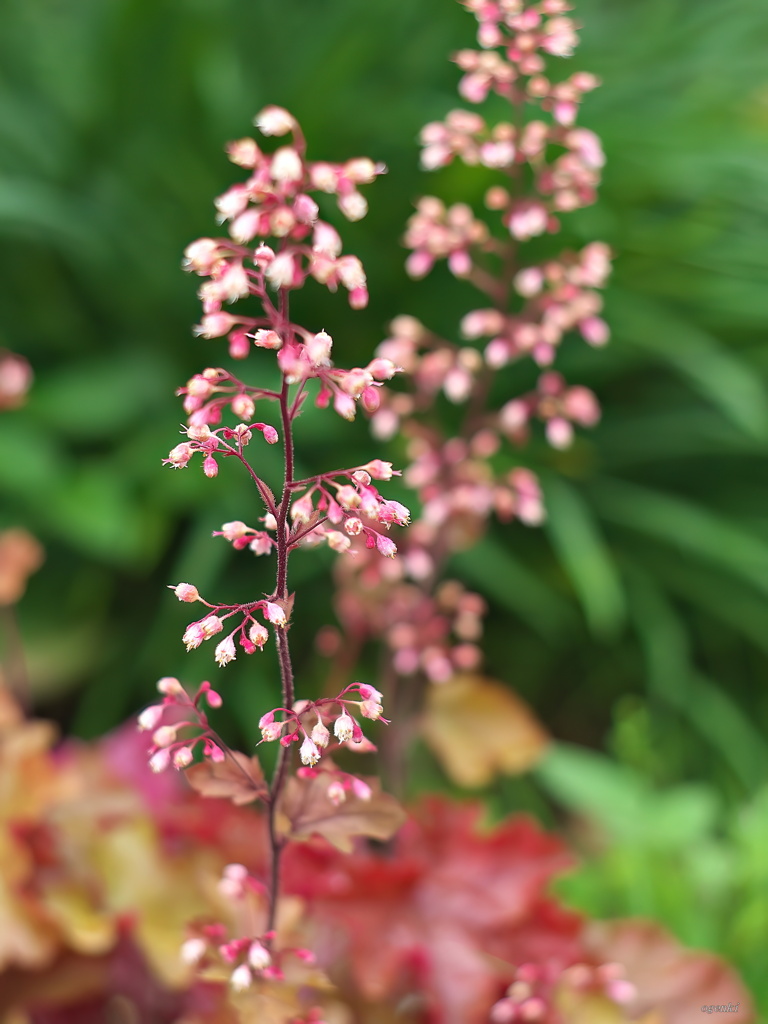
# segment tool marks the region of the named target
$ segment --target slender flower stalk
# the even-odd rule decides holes
[[[291,320],[290,293],[311,278],[335,291],[340,285],[347,290],[352,308],[364,308],[368,297],[365,273],[357,257],[342,254],[342,241],[334,226],[320,219],[312,191],[335,195],[340,212],[351,221],[364,216],[368,205],[358,187],[372,182],[386,169],[363,157],[340,164],[307,161],[304,138],[294,117],[279,107],[266,107],[255,120],[263,136],[291,137],[269,154],[250,138],[229,145],[229,159],[249,172],[246,182],[233,186],[216,200],[219,222],[228,224],[229,237],[199,239],[185,249],[184,268],[206,279],[199,290],[203,314],[193,333],[206,338],[227,337],[230,357],[243,361],[262,349],[272,353],[282,380],[278,389],[262,387],[223,367],[208,367],[178,390],[188,419],[183,439],[163,461],[174,469],[187,468],[199,454],[205,476],[216,478],[222,459],[239,461],[254,484],[263,510],[256,527],[234,519],[213,534],[257,556],[276,556],[272,592],[239,605],[208,601],[191,582],[171,585],[180,602],[203,605],[204,615],[188,624],[182,639],[189,651],[216,637],[215,660],[221,667],[264,648],[273,633],[281,681],[281,705],[261,717],[261,742],[278,741],[279,753],[270,783],[226,746],[210,727],[202,702],[220,707],[222,697],[205,682],[192,699],[177,680],[161,680],[162,702],[144,710],[138,725],[151,732],[150,767],[188,769],[199,755],[215,771],[229,762],[237,777],[237,797],[259,798],[266,806],[271,862],[269,883],[259,883],[266,896],[263,933],[248,938],[250,952],[243,962],[238,940],[221,948],[224,959],[234,964],[231,980],[233,990],[247,990],[257,974],[276,976],[272,959],[280,884],[281,854],[287,838],[277,825],[291,771],[293,744],[298,743],[302,767],[294,778],[307,781],[320,777],[326,782],[323,797],[336,807],[351,793],[358,801],[370,799],[372,791],[365,781],[338,770],[327,757],[325,766],[315,767],[331,748],[373,749],[354,714],[383,721],[380,692],[362,683],[348,684],[337,696],[314,701],[297,698],[289,641],[294,599],[289,587],[289,558],[293,551],[326,542],[335,551],[346,552],[355,536],[380,556],[394,556],[397,548],[388,531],[409,522],[409,509],[382,496],[374,482],[390,480],[396,471],[380,459],[295,480],[295,422],[313,390],[318,408],[330,406],[344,419],[354,419],[359,404],[371,413],[380,406],[382,385],[399,371],[395,363],[379,356],[364,367],[341,369],[332,362],[333,339],[327,332],[309,330]],[[276,492],[261,475],[255,437],[265,444],[283,446],[284,470]],[[270,405],[278,409],[274,424],[256,416]],[[257,312],[234,304],[256,300]]]

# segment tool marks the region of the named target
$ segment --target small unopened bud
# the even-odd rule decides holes
[[[293,130],[296,125],[296,121],[288,111],[278,106],[271,105],[264,108],[254,119],[255,126],[266,136],[282,136]]]
[[[187,583],[181,583],[175,586],[169,584],[169,589],[172,589],[179,600],[188,603],[199,601],[199,592],[195,586]]]
[[[368,684],[364,684],[360,683],[357,687],[362,699],[367,700],[374,700],[381,703],[383,699],[382,693],[372,686]]]
[[[328,745],[330,738],[330,732],[320,718],[317,723],[312,730],[311,735],[311,739],[318,747],[323,748]]]
[[[203,462],[203,471],[207,478],[212,478],[218,475],[218,465],[216,460],[213,455],[208,455]]]
[[[196,936],[185,941],[182,945],[180,951],[180,957],[183,962],[188,965],[193,966],[199,963],[205,955],[207,951],[207,944],[204,939]]]
[[[186,696],[185,691],[178,679],[174,677],[162,677],[155,686],[159,692],[167,696]]]
[[[168,750],[163,748],[156,751],[149,760],[149,766],[152,772],[158,774],[163,772],[170,766],[171,760],[171,756]]]
[[[250,968],[245,964],[240,964],[232,973],[230,980],[230,984],[234,992],[239,992],[244,991],[252,985],[253,977]]]
[[[255,410],[255,404],[252,398],[246,394],[238,394],[232,399],[231,406],[233,413],[239,418],[244,421],[250,421],[253,417]]]
[[[193,750],[188,746],[184,746],[179,748],[174,752],[172,760],[175,768],[180,769],[188,767],[193,762]]]
[[[327,796],[329,800],[334,806],[338,806],[346,800],[346,792],[341,782],[335,779],[328,787],[327,792]]]
[[[264,969],[272,962],[272,958],[269,952],[263,944],[257,940],[250,945],[248,952],[248,961],[253,969],[259,971]]]
[[[372,790],[370,786],[361,779],[354,777],[352,779],[352,790],[355,796],[359,799],[366,801],[370,800],[372,795]]]
[[[153,732],[152,739],[153,743],[159,748],[166,748],[173,744],[176,738],[178,726],[168,725],[161,726]]]
[[[162,717],[164,709],[161,705],[151,705],[140,713],[137,719],[137,723],[139,731],[151,731],[157,727]]]

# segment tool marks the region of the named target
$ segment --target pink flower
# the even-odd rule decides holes
[[[405,526],[410,522],[410,512],[408,508],[398,502],[394,501],[383,500],[379,506],[378,515],[379,522],[387,524],[394,523],[398,525]]]
[[[215,659],[221,668],[236,659],[236,650],[233,637],[231,635],[219,642],[215,650]]]
[[[269,638],[268,630],[262,625],[260,623],[254,622],[249,629],[248,635],[252,643],[261,649]]]
[[[169,586],[180,601],[190,603],[198,601],[200,597],[198,590],[194,585],[183,583],[174,586]]]
[[[285,627],[287,622],[284,610],[277,604],[270,602],[266,602],[264,608],[265,617],[273,624],[279,627]]]

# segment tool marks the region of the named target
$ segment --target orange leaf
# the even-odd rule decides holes
[[[190,766],[186,771],[185,775],[191,786],[203,796],[214,798],[229,799],[236,805],[242,805],[252,802],[266,793],[266,786],[260,764],[257,758],[249,758],[244,754],[232,751],[220,764],[206,761]]]
[[[20,599],[26,588],[28,577],[43,565],[44,554],[42,546],[28,531],[20,528],[4,530],[0,535],[0,605],[6,606],[14,604]]]
[[[296,840],[308,839],[313,835],[320,835],[342,852],[352,852],[354,837],[361,836],[382,840],[388,840],[405,821],[406,815],[394,797],[381,791],[379,780],[372,778],[364,779],[373,791],[369,800],[363,800],[348,792],[346,800],[336,807],[328,797],[329,773],[324,772],[310,779],[290,778],[286,784],[278,806],[278,830],[286,838]]]
[[[480,676],[465,674],[456,677],[444,684],[429,687],[423,725],[424,738],[452,781],[467,788],[480,787],[489,784],[497,773],[516,774],[527,770],[539,760],[547,743],[547,735],[526,704],[503,684]]]

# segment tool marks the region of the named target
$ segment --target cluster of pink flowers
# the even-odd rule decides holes
[[[357,751],[369,752],[376,749],[365,737],[358,721],[349,711],[350,706],[356,707],[364,718],[390,723],[383,717],[382,694],[372,686],[360,683],[352,683],[337,696],[314,701],[300,700],[291,708],[276,708],[262,716],[259,725],[263,742],[279,741],[284,748],[295,742],[300,742],[300,758],[303,765],[313,767],[320,759],[323,751],[331,742],[331,733],[327,725],[333,724],[333,735],[338,744]],[[356,779],[335,792],[334,802],[338,804],[344,800],[344,792],[351,785],[356,794],[365,799],[370,798],[370,788],[360,780]],[[357,691],[361,700],[354,700],[349,695]]]
[[[228,223],[229,238],[200,238],[185,250],[185,268],[209,279],[199,288],[204,316],[194,332],[208,339],[228,335],[230,356],[245,359],[253,342],[258,347],[283,348],[286,329],[297,325],[277,322],[268,315],[256,317],[226,312],[222,305],[253,295],[270,305],[267,288],[285,292],[301,287],[309,276],[334,291],[340,284],[348,290],[351,307],[359,309],[368,305],[366,274],[358,257],[342,254],[342,240],[334,227],[319,218],[319,206],[310,193],[335,194],[340,211],[349,220],[359,220],[367,213],[367,203],[358,186],[370,183],[387,169],[366,158],[352,159],[343,164],[306,161],[304,136],[292,115],[279,107],[265,107],[254,122],[264,136],[291,136],[291,142],[268,154],[252,139],[246,137],[228,145],[230,160],[251,172],[246,182],[231,187],[215,201],[219,223]],[[252,241],[270,236],[281,241],[276,247],[260,242],[254,247]],[[289,345],[287,360],[295,349]]]
[[[229,975],[229,984],[234,992],[242,992],[248,989],[259,979],[281,981],[285,979],[285,960],[294,958],[304,964],[313,965],[316,959],[311,951],[302,947],[275,948],[276,933],[272,930],[257,935],[240,933],[231,938],[230,931],[223,922],[210,922],[190,927],[190,935],[181,947],[181,957],[184,962],[201,970],[222,966]],[[225,867],[218,885],[219,895],[233,904],[234,917],[260,917],[265,893],[265,886],[250,873],[244,864],[232,863]]]
[[[489,1017],[491,1024],[510,1024],[529,1021],[541,1024],[556,1024],[563,1019],[562,1013],[578,1009],[578,1005],[587,997],[601,997],[616,1007],[622,1007],[636,997],[635,985],[625,979],[625,969],[620,963],[606,963],[595,966],[582,963],[563,968],[555,963],[549,965],[528,963],[517,967],[514,978],[503,998],[494,1004]]]
[[[196,748],[200,744],[202,755],[217,764],[225,760],[225,753],[210,727],[203,706],[204,700],[210,708],[220,708],[223,702],[219,693],[212,689],[209,682],[203,682],[191,698],[177,678],[165,677],[158,681],[157,688],[163,699],[160,703],[152,704],[145,708],[138,717],[138,729],[151,733],[152,741],[149,764],[154,772],[159,773],[172,766],[178,769],[186,768],[193,762]],[[180,739],[179,732],[191,726],[197,733],[191,738],[187,731]]]
[[[486,300],[461,318],[458,342],[441,337],[412,316],[398,316],[375,354],[403,369],[404,388],[386,391],[371,418],[373,435],[384,441],[399,434],[408,440],[404,483],[418,494],[420,510],[402,546],[397,566],[377,565],[371,559],[337,567],[340,594],[336,604],[346,632],[358,639],[378,637],[387,643],[394,675],[421,673],[426,681],[444,682],[454,673],[477,667],[481,654],[474,641],[453,633],[439,606],[438,590],[449,555],[477,541],[491,516],[535,527],[545,519],[543,496],[536,474],[516,456],[541,422],[546,441],[559,450],[573,444],[576,427],[593,427],[600,419],[599,401],[587,387],[571,384],[550,367],[563,343],[575,332],[590,346],[604,345],[609,337],[600,294],[611,271],[611,254],[606,244],[597,241],[542,262],[525,262],[521,244],[536,236],[559,231],[561,214],[593,202],[604,158],[598,137],[575,124],[582,97],[600,84],[594,75],[578,72],[559,81],[547,72],[547,59],[570,56],[577,44],[576,27],[563,0],[468,0],[463,4],[477,16],[479,51],[463,50],[455,58],[463,74],[458,90],[465,100],[479,104],[492,90],[510,102],[510,118],[492,125],[476,111],[457,109],[422,130],[422,167],[435,171],[456,159],[496,171],[502,181],[487,189],[482,217],[464,202],[450,205],[431,195],[420,200],[406,230],[407,272],[420,278],[445,259],[449,272],[476,287]],[[532,390],[515,393],[511,369],[524,358],[544,369]],[[467,406],[460,428],[443,429],[434,404],[442,394],[453,406]],[[500,393],[501,369],[509,374],[508,391],[498,406],[490,401]],[[524,116],[537,104],[542,116]]]

